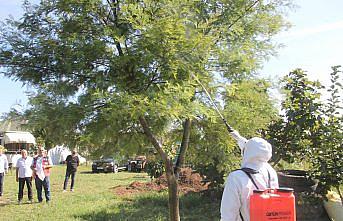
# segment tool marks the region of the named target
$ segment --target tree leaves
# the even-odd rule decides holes
[[[282,28],[285,23],[278,8],[284,6],[284,1],[272,1],[251,6],[255,1],[153,1],[108,1],[92,0],[88,1],[64,0],[54,1],[47,0],[34,7],[25,2],[25,12],[21,21],[10,20],[1,28],[0,53],[0,60],[7,76],[33,86],[45,96],[41,104],[39,96],[31,99],[32,109],[27,114],[38,121],[32,126],[37,129],[46,128],[54,143],[69,142],[58,137],[63,130],[67,131],[65,137],[74,139],[85,147],[110,146],[120,149],[121,146],[146,146],[150,145],[143,136],[137,120],[139,116],[146,116],[152,130],[160,139],[177,141],[176,135],[183,119],[206,119],[210,122],[216,122],[216,116],[203,95],[199,95],[200,86],[191,76],[196,75],[212,94],[219,94],[219,89],[216,78],[220,73],[224,77],[220,81],[230,82],[252,76],[252,71],[256,69],[262,60],[272,53],[270,37]],[[245,104],[236,107],[237,112]],[[57,131],[55,140],[53,130]]]
[[[328,89],[331,95],[325,102],[319,99],[321,94],[320,90],[322,87],[316,82],[309,81],[305,72],[299,69],[292,72],[284,79],[284,87],[287,91],[287,95],[286,100],[282,103],[282,108],[285,114],[280,120],[273,123],[269,126],[267,137],[275,148],[276,162],[282,159],[290,163],[306,161],[310,166],[310,171],[312,176],[320,180],[320,184],[318,190],[323,196],[333,187],[337,187],[343,183],[342,148],[342,130],[343,132],[342,111],[341,107],[342,101],[341,97],[342,89],[341,84],[336,82],[341,81],[340,75],[340,66],[334,66],[331,75],[331,85]]]

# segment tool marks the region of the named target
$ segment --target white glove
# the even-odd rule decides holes
[[[238,131],[234,130],[232,130],[234,131],[230,133],[232,136],[237,142],[239,147],[240,147],[241,151],[241,155],[243,156],[244,148],[245,148],[245,144],[248,140],[240,135]]]
[[[231,132],[230,133],[235,140],[238,141],[239,140],[241,136],[238,131],[234,130]]]

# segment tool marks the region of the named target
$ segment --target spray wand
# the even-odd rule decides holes
[[[205,87],[200,81],[194,74],[191,74],[194,79],[199,83],[204,91],[210,102],[214,107],[216,111],[217,112],[224,123],[229,133],[233,132],[234,131],[232,127],[228,124],[226,120],[221,113],[218,108],[218,107],[211,97],[209,93],[206,89]]]

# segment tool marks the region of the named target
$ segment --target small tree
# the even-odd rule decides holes
[[[320,181],[318,192],[325,196],[328,190],[335,188],[343,200],[342,194],[339,188],[343,183],[343,171],[342,160],[343,156],[342,147],[343,132],[342,111],[342,101],[341,97],[342,89],[339,66],[334,66],[331,75],[331,86],[327,89],[330,94],[330,98],[325,101],[320,101],[321,94],[319,89],[323,88],[319,84],[308,80],[306,75],[302,70],[298,69],[292,72],[284,79],[286,94],[286,98],[282,105],[282,109],[285,114],[281,119],[269,125],[267,133],[267,138],[275,148],[276,154],[275,163],[282,159],[290,163],[297,162],[299,163],[304,160],[308,163],[310,175]]]
[[[318,143],[318,129],[321,123],[322,119],[321,113],[320,90],[322,87],[319,82],[315,82],[308,80],[306,73],[300,69],[296,69],[282,80],[284,92],[286,93],[286,97],[282,104],[281,110],[283,114],[280,119],[275,121],[270,124],[267,133],[267,138],[274,148],[273,159],[275,163],[278,163],[281,159],[289,163],[300,162],[309,156],[310,147]]]
[[[342,98],[343,88],[341,83],[343,79],[340,75],[343,72],[339,70],[341,66],[332,67],[333,72],[331,74],[331,85],[327,90],[330,94],[327,104],[322,106],[323,112],[324,120],[321,126],[320,133],[317,138],[321,141],[317,145],[312,147],[312,151],[310,153],[310,158],[312,163],[312,167],[311,171],[313,176],[318,179],[320,183],[318,191],[324,196],[333,188],[337,190],[343,204],[343,196],[340,187],[343,183],[343,134],[343,106]]]

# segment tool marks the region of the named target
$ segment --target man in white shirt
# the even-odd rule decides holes
[[[266,140],[256,137],[248,140],[241,136],[237,131],[233,131],[232,134],[233,138],[238,142],[243,158],[241,165],[241,169],[230,173],[227,179],[224,190],[221,203],[221,221],[250,221],[249,206],[250,200],[253,190],[259,189],[260,190],[264,190],[267,188],[278,188],[278,180],[276,172],[268,163],[272,155],[272,147]]]
[[[19,182],[18,202],[20,204],[23,198],[23,191],[25,183],[26,183],[28,194],[28,199],[30,204],[32,201],[32,172],[31,168],[32,162],[32,157],[28,156],[27,152],[24,148],[21,152],[22,157],[17,160],[16,167],[16,181]]]
[[[5,172],[6,174],[8,171],[8,161],[6,155],[2,153],[6,150],[5,149],[4,147],[0,145],[0,197],[3,196],[3,188]]]

